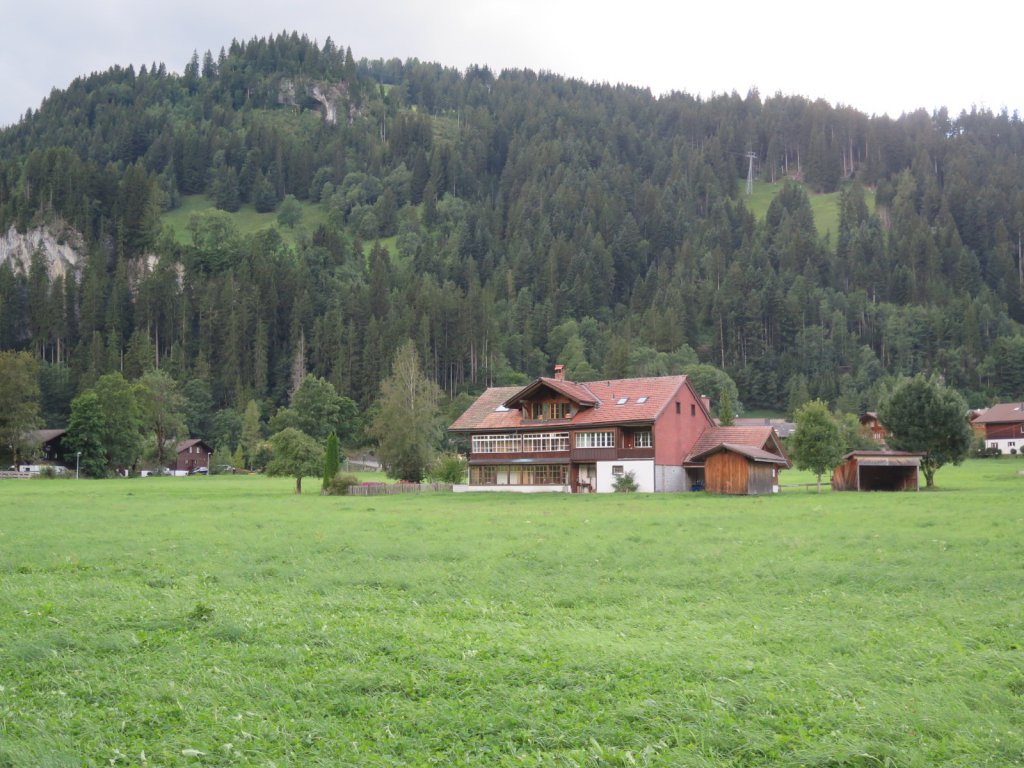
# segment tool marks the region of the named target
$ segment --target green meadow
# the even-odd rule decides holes
[[[1024,476],[1024,461],[1003,459],[943,468],[934,491],[911,494],[838,494],[798,486],[773,497],[729,498],[700,494],[571,496],[556,495],[432,494],[353,498],[292,495],[294,481],[251,476],[0,482],[0,767],[73,766],[1007,766],[1024,764]],[[787,472],[783,482],[811,482],[810,477]]]
[[[834,248],[839,230],[839,216],[840,192],[822,194],[816,193],[802,183],[809,200],[817,231],[823,237],[827,235]],[[755,181],[751,195],[745,194],[745,181],[740,188],[740,193],[746,206],[758,220],[763,220],[772,201],[778,194],[786,183],[795,183],[790,181],[781,181],[774,183]],[[875,212],[875,190],[865,187],[865,196],[869,211]]]

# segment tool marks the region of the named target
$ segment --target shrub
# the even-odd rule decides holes
[[[331,482],[324,487],[322,491],[322,495],[332,495],[343,496],[348,494],[349,488],[360,483],[359,478],[352,474],[340,473],[335,475]]]
[[[616,477],[613,484],[615,492],[620,493],[625,493],[636,492],[639,486],[635,478],[634,472],[630,471]]]
[[[453,484],[459,484],[465,481],[467,467],[467,460],[458,454],[444,454],[439,457],[428,471],[427,476],[431,482]]]

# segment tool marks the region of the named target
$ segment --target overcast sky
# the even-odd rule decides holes
[[[1014,0],[977,0],[969,4],[913,3],[902,0],[862,0],[857,3],[712,1],[500,0],[277,0],[177,0],[153,4],[140,0],[6,0],[2,13],[4,32],[0,48],[0,126],[16,122],[29,108],[36,109],[53,88],[65,88],[75,77],[117,65],[161,63],[179,74],[194,50],[217,52],[234,38],[246,40],[292,29],[322,43],[329,35],[337,44],[351,47],[356,58],[417,58],[463,69],[471,64],[488,65],[496,74],[506,67],[546,70],[588,81],[623,83],[649,87],[655,96],[675,90],[705,96],[757,87],[763,97],[779,92],[851,106],[868,114],[898,115],[920,108],[948,107],[954,115],[973,106],[1014,111],[1024,106],[1020,39],[1024,5]]]

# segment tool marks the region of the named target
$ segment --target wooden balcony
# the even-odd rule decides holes
[[[573,448],[571,451],[571,461],[578,463],[586,463],[600,461],[607,461],[614,460],[619,457],[620,449],[612,447],[610,448]]]

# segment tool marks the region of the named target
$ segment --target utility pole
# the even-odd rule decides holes
[[[751,195],[753,191],[753,178],[754,162],[757,158],[756,154],[752,152],[749,152],[745,155],[749,161],[748,168],[748,172],[746,190],[746,195]]]

